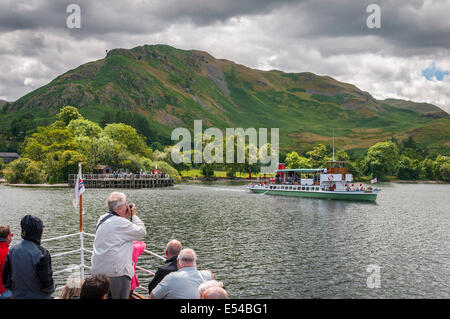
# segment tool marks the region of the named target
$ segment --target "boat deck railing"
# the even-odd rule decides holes
[[[93,254],[93,251],[85,248],[84,245],[84,236],[93,237],[94,239],[96,235],[82,231],[76,233],[49,238],[41,240],[42,243],[63,240],[68,238],[72,238],[78,236],[80,241],[80,248],[78,249],[63,251],[55,254],[51,254],[51,259],[70,255],[80,253],[80,265],[72,265],[61,270],[54,271],[53,274],[54,275],[66,272],[72,272],[78,270],[80,271],[80,277],[83,281],[85,278],[85,271],[86,269],[90,270],[91,268],[89,265],[85,264],[84,253]],[[157,254],[149,250],[145,249],[143,253],[147,254],[160,259],[164,261],[167,259],[162,256]],[[136,269],[146,273],[152,276],[156,275],[155,273],[140,266],[136,265]],[[139,285],[138,288],[147,292],[148,294],[148,289]],[[65,287],[63,286],[56,288],[55,292],[63,289]]]

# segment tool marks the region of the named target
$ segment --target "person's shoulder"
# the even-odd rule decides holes
[[[213,275],[211,271],[209,270],[199,270],[199,271],[204,279],[207,280],[211,280],[213,279]]]
[[[168,273],[167,274],[164,278],[163,280],[170,281],[175,280],[180,277],[183,276],[183,273],[178,271],[172,271]]]

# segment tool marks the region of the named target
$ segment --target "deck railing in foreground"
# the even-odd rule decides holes
[[[84,269],[91,269],[91,267],[85,264],[84,257],[84,252],[88,253],[92,255],[94,252],[84,247],[84,235],[95,238],[94,234],[83,232],[78,232],[73,234],[58,236],[42,240],[41,243],[65,239],[77,236],[79,236],[80,240],[80,248],[75,250],[65,251],[51,255],[52,258],[55,258],[63,256],[67,256],[76,253],[80,253],[80,264],[75,266],[70,267],[57,271],[53,272],[54,275],[65,272],[80,269],[80,276],[83,281],[85,277]],[[143,252],[152,256],[160,259],[165,261],[166,259],[162,256],[152,252],[148,250],[144,250]],[[144,272],[153,276],[156,274],[144,268],[136,265],[136,269]],[[139,288],[147,292],[148,292],[148,289],[141,286],[136,287]],[[64,288],[64,286],[56,288],[56,291],[60,290]]]

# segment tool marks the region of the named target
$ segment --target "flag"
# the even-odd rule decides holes
[[[85,189],[84,184],[82,178],[82,173],[81,164],[79,164],[79,171],[77,177],[77,179],[75,185],[75,191],[73,201],[73,206],[76,207],[78,206],[79,202],[80,195],[84,193]]]
[[[375,178],[370,181],[373,185],[373,183],[377,183],[377,178]]]

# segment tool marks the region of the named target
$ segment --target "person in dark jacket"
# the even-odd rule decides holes
[[[2,277],[4,286],[12,291],[13,299],[50,299],[52,293],[56,290],[52,276],[51,258],[48,250],[41,246],[40,243],[44,228],[42,221],[37,217],[27,215],[22,218],[21,223],[22,235],[23,241],[11,247],[4,266]]]
[[[177,263],[177,258],[182,248],[181,244],[178,240],[174,239],[167,244],[165,252],[167,258],[164,265],[158,268],[153,279],[149,284],[148,289],[149,295],[153,289],[161,282],[164,277],[170,273],[178,270]]]

